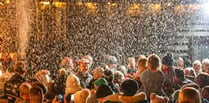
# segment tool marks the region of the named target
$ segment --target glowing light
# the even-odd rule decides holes
[[[2,75],[2,71],[0,69],[0,78]]]
[[[0,6],[4,6],[5,5],[1,2],[0,1]]]
[[[203,9],[205,13],[209,14],[209,2],[207,2],[207,3],[203,5]]]
[[[181,5],[177,5],[176,8],[176,10],[181,10],[183,7]]]
[[[49,5],[50,3],[51,2],[43,1],[40,3],[44,5]]]
[[[173,4],[170,2],[166,4],[168,5],[166,6],[171,6]]]
[[[5,3],[8,3],[6,4],[10,3],[10,0],[6,0]]]
[[[83,5],[83,3],[79,1],[79,2],[76,3],[76,5],[81,6]]]
[[[151,9],[154,10],[160,10],[161,8],[161,4],[152,4]]]
[[[53,6],[54,5],[59,8],[63,8],[61,7],[65,6],[66,3],[64,2],[53,2]]]
[[[85,6],[90,9],[92,10],[96,10],[97,8],[97,7],[96,3],[85,3]]]
[[[133,10],[137,10],[141,8],[140,4],[134,4],[132,5],[131,5],[129,9]]]

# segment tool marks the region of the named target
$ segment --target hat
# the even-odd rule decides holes
[[[82,89],[82,90],[75,93],[74,98],[74,102],[77,103],[87,103],[88,99],[90,96],[91,95],[89,90],[87,89]]]
[[[97,80],[93,83],[98,87],[102,84],[104,84],[108,85],[108,82],[103,78],[101,78]]]
[[[172,66],[174,63],[174,58],[172,54],[173,53],[167,53],[167,55],[162,58],[162,64],[166,65],[167,66]]]
[[[125,96],[132,96],[138,91],[139,87],[137,81],[132,79],[126,79],[121,85],[122,92],[123,92]]]
[[[97,90],[96,93],[96,98],[102,98],[107,96],[113,94],[113,92],[111,88],[107,85],[105,84],[101,84]]]
[[[87,59],[82,59],[78,62],[80,63],[78,64],[85,63],[89,64],[91,62]]]
[[[68,94],[73,94],[78,91],[81,90],[79,78],[73,74],[70,74],[67,79],[66,82],[66,86],[65,93]]]
[[[117,58],[114,56],[107,56],[107,59],[106,64],[117,64]]]

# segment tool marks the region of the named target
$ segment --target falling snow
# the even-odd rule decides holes
[[[61,6],[57,6],[52,3],[47,6],[38,2],[37,4],[35,0],[11,0],[11,4],[5,4],[0,6],[0,53],[8,52],[12,53],[16,52],[25,54],[25,58],[20,58],[27,62],[28,70],[33,75],[38,69],[46,69],[51,70],[52,74],[57,72],[56,70],[60,68],[61,59],[65,57],[83,56],[89,54],[94,58],[94,63],[93,67],[103,64],[103,55],[107,55],[107,54],[116,56],[120,64],[125,63],[125,58],[132,56],[137,57],[141,54],[148,55],[152,53],[155,53],[162,56],[168,51],[172,51],[177,56],[181,56],[185,58],[190,62],[196,59],[203,59],[203,57],[208,57],[208,53],[205,53],[209,48],[206,46],[208,42],[202,42],[200,40],[207,41],[209,38],[205,38],[202,32],[208,32],[207,28],[203,26],[208,26],[208,22],[209,16],[204,13],[201,9],[178,9],[180,4],[187,5],[191,3],[185,2],[180,2],[172,3],[168,6],[166,2],[162,0],[158,2],[151,2],[151,0],[145,0],[141,2],[137,2],[126,0],[116,2],[115,5],[110,5],[106,2],[96,2],[96,7],[89,8],[88,9],[84,3],[79,5],[75,2],[66,3]],[[141,4],[140,9],[134,9],[129,12],[131,4]],[[162,4],[160,9],[152,10],[151,7],[152,4]],[[197,1],[198,3],[193,4],[200,4],[203,2]]]

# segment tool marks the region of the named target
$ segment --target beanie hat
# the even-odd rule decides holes
[[[117,64],[117,58],[114,56],[109,55],[105,55],[106,63],[107,64]]]
[[[67,79],[66,83],[66,87],[65,92],[67,94],[73,94],[78,91],[81,90],[79,78],[73,74],[70,74]]]
[[[91,95],[89,90],[87,89],[82,89],[82,90],[75,93],[74,98],[74,102],[77,103],[87,103],[88,99],[90,96]]]
[[[132,96],[138,91],[139,87],[137,81],[132,79],[126,79],[121,85],[122,92],[123,92],[125,96]]]
[[[108,69],[107,68],[104,72],[103,76],[108,82],[112,82],[114,77],[112,76],[114,76],[112,71]]]
[[[168,54],[162,58],[162,64],[166,65],[167,66],[172,66],[174,63],[174,58],[172,54],[173,53],[168,52],[170,53],[166,53]]]
[[[108,85],[108,82],[103,78],[101,78],[97,80],[93,83],[98,87],[102,84],[104,84]]]
[[[112,95],[113,93],[112,89],[107,85],[105,84],[101,84],[97,90],[96,93],[96,98],[101,98],[105,97],[109,95]]]

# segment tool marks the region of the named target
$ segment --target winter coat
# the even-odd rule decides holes
[[[19,94],[19,88],[22,83],[26,81],[25,78],[24,78],[20,75],[16,73],[9,79],[11,80],[9,80],[5,83],[4,90],[5,95],[9,96],[8,97],[8,99],[14,99],[18,97],[20,97]]]

